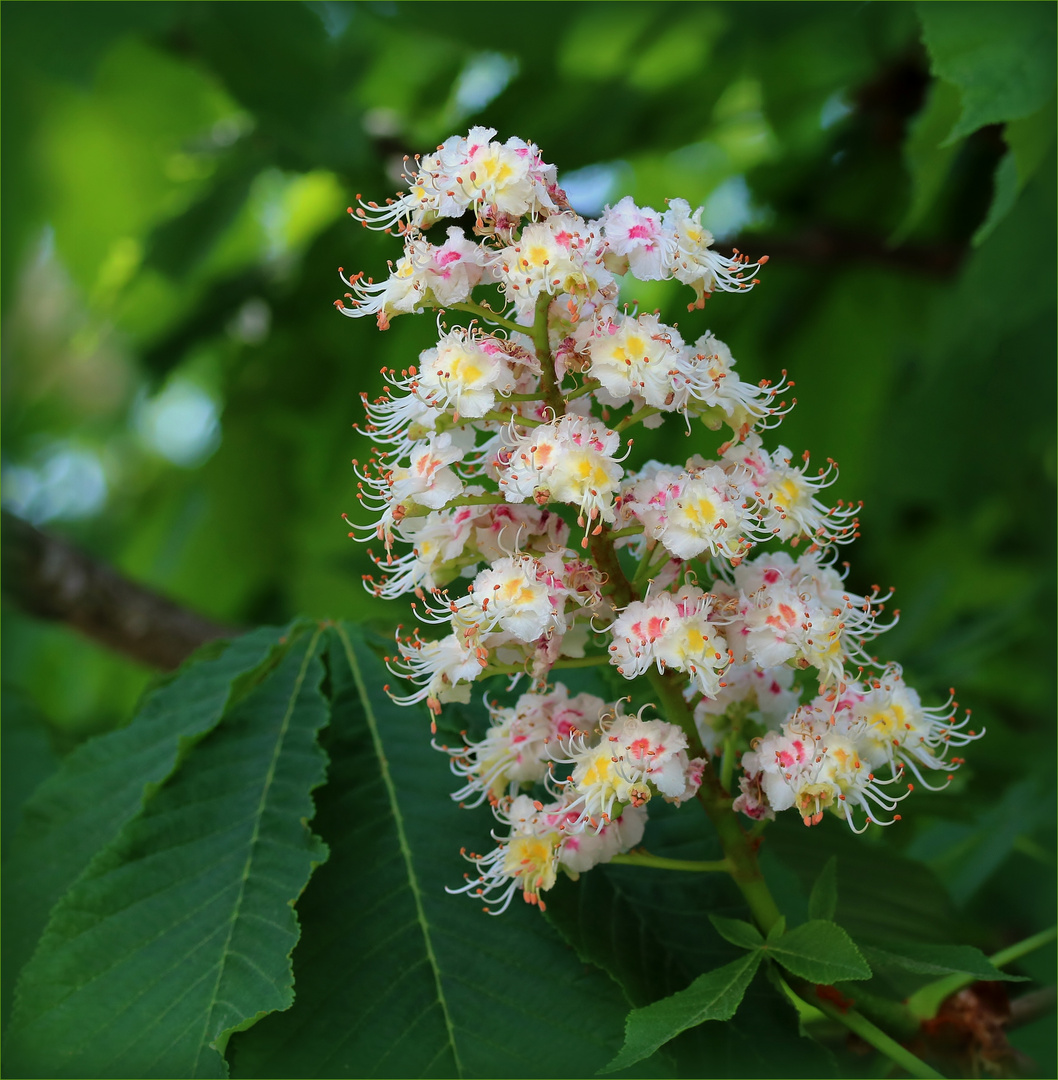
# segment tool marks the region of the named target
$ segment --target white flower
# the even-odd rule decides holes
[[[469,594],[457,606],[464,609],[463,616],[479,623],[483,632],[490,632],[498,628],[527,643],[566,630],[566,624],[563,612],[567,591],[560,578],[543,565],[540,560],[530,556],[519,556],[499,560],[476,576]]]
[[[700,764],[691,765],[686,755],[687,737],[678,726],[658,720],[643,720],[641,715],[617,715],[610,724],[601,723],[598,742],[584,737],[570,739],[568,757],[561,758],[574,766],[566,785],[571,791],[568,810],[577,812],[576,823],[598,832],[619,815],[626,805],[643,806],[656,792],[673,801],[678,801],[694,791],[700,778]]]
[[[735,561],[740,560],[750,548],[753,539],[758,539],[758,520],[746,500],[746,493],[739,476],[726,473],[719,465],[710,465],[682,476],[679,495],[667,502],[663,521],[654,533],[672,554],[685,560],[707,552]]]
[[[588,297],[612,283],[613,277],[603,264],[603,244],[583,219],[568,211],[525,226],[517,241],[498,251],[491,266],[508,299],[514,304],[520,317],[532,315],[539,295]]]
[[[649,406],[667,411],[681,409],[686,401],[686,389],[678,387],[674,379],[682,362],[683,341],[676,330],[661,323],[655,315],[646,314],[635,318],[625,315],[603,321],[597,325],[588,342],[588,349],[591,361],[590,376],[596,378],[617,404],[635,395]]]
[[[447,701],[469,701],[469,686],[462,685],[476,679],[488,662],[487,650],[468,640],[465,634],[454,633],[438,641],[424,641],[416,635],[398,640],[399,658],[386,660],[390,670],[397,675],[418,684],[418,689],[403,697],[392,695],[395,702],[402,705],[414,704],[425,700],[432,714],[439,714],[441,703]]]
[[[495,340],[488,336],[476,336],[461,327],[456,327],[441,339],[435,347],[421,353],[414,391],[423,401],[441,409],[453,409],[457,415],[467,418],[481,418],[494,407],[497,395],[511,393],[515,380],[507,361],[506,354]]]
[[[464,451],[454,441],[451,432],[442,432],[414,445],[409,454],[410,461],[407,466],[395,467],[384,479],[392,504],[401,504],[408,499],[431,509],[440,509],[463,491],[464,485],[450,466],[464,457]]]
[[[825,810],[830,809],[844,818],[854,831],[860,831],[853,821],[853,808],[863,808],[867,813],[867,823],[892,824],[900,815],[885,820],[879,812],[893,812],[910,788],[895,796],[883,789],[896,780],[878,780],[864,759],[853,732],[833,723],[830,710],[809,706],[799,710],[777,731],[770,732],[755,742],[753,749],[742,756],[742,764],[747,776],[752,778],[770,809],[779,812],[792,808],[797,810],[806,825],[819,824]],[[751,800],[745,799],[739,809],[749,809]]]
[[[609,251],[625,260],[628,269],[639,280],[658,280],[669,276],[671,263],[676,249],[675,231],[664,227],[661,215],[649,207],[638,208],[630,196],[625,196],[613,208],[607,207],[600,221]],[[615,259],[612,263],[615,269],[618,264]]]
[[[506,910],[519,888],[526,903],[539,905],[542,911],[547,906],[539,895],[554,886],[557,874],[558,849],[564,835],[548,823],[544,807],[526,795],[519,795],[508,803],[495,806],[493,811],[498,821],[509,828],[506,837],[495,836],[500,845],[484,856],[472,853],[465,855],[477,868],[479,876],[472,878],[467,874],[467,883],[458,889],[445,888],[450,894],[467,893],[483,900],[489,914],[500,914]]]
[[[689,204],[684,199],[672,199],[663,217],[664,228],[674,233],[676,243],[667,268],[676,279],[694,288],[698,300],[690,308],[703,306],[705,295],[719,289],[723,291],[741,291],[751,288],[757,281],[751,277],[767,260],[767,256],[753,263],[736,251],[733,257],[727,258],[712,250],[713,236],[701,223],[702,206],[692,213]]]
[[[487,258],[480,247],[466,239],[462,229],[451,227],[444,245],[436,247],[412,232],[406,236],[404,256],[394,265],[390,263],[390,276],[386,281],[377,283],[361,274],[341,278],[352,292],[346,294],[350,307],[339,301],[335,304],[341,313],[350,317],[375,316],[381,330],[387,329],[393,316],[421,310],[427,304],[443,306],[465,301],[486,272]]]
[[[501,453],[499,482],[505,498],[512,503],[534,497],[539,502],[553,500],[574,505],[579,509],[581,526],[598,519],[614,521],[613,499],[624,471],[614,456],[620,446],[620,436],[600,423],[584,416],[566,415],[556,421],[533,428]]]
[[[559,849],[560,865],[575,876],[611,859],[617,854],[626,852],[640,843],[644,834],[648,813],[646,806],[629,806],[624,808],[619,816],[607,823],[597,832],[586,830],[567,834]]]
[[[483,739],[457,748],[441,747],[450,755],[452,772],[467,782],[451,796],[462,805],[474,808],[487,799],[494,804],[518,785],[543,781],[550,756],[549,746],[556,746],[572,736],[595,729],[608,706],[602,699],[583,693],[570,698],[566,687],[560,684],[550,694],[532,692],[522,695],[511,708],[488,705],[491,725]]]
[[[876,768],[886,763],[897,776],[906,766],[923,786],[933,789],[924,776],[921,769],[952,772],[963,762],[959,757],[947,757],[950,748],[964,746],[985,734],[967,729],[969,714],[959,723],[952,723],[958,705],[950,698],[942,707],[924,708],[918,693],[904,682],[899,666],[891,665],[884,673],[864,688],[854,683],[838,705],[847,704],[850,728],[856,726],[865,755]]]
[[[771,454],[763,448],[759,435],[751,433],[744,442],[728,448],[723,456],[732,466],[749,473],[754,491],[759,502],[762,525],[781,539],[795,542],[802,536],[809,537],[819,544],[847,542],[855,537],[857,506],[839,504],[834,508],[828,508],[815,497],[816,492],[832,484],[838,476],[833,461],[814,477],[807,476],[805,468],[791,466],[791,452],[781,445]]]

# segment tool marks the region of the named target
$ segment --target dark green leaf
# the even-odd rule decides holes
[[[334,708],[328,746],[332,761],[330,782],[319,795],[321,835],[332,845],[332,858],[313,879],[299,907],[305,928],[294,958],[298,1000],[289,1012],[271,1016],[231,1041],[232,1075],[252,1077],[477,1076],[589,1076],[616,1051],[626,1003],[606,974],[582,964],[535,909],[517,900],[503,916],[491,917],[471,898],[446,894],[445,885],[457,886],[467,866],[458,853],[462,843],[487,851],[490,813],[461,810],[449,797],[453,782],[444,757],[431,748],[426,710],[396,706],[381,690],[391,677],[352,626],[342,626],[330,651]]]
[[[885,941],[870,945],[862,944],[858,946],[862,954],[874,970],[899,969],[921,975],[940,976],[951,974],[963,974],[986,980],[1019,981],[1020,977],[1009,974],[995,967],[981,951],[971,946],[963,945],[930,945],[913,942]]]
[[[833,920],[836,912],[838,896],[837,889],[837,856],[832,856],[825,864],[814,885],[808,901],[808,914],[810,920]]]
[[[2,834],[2,856],[5,860],[16,828],[21,819],[23,806],[40,783],[55,771],[60,761],[51,746],[46,722],[32,702],[12,687],[4,686],[2,692],[2,727],[4,752],[2,760],[2,782],[0,789]]]
[[[709,918],[717,932],[727,941],[741,948],[748,949],[756,949],[763,945],[765,940],[758,929],[750,923],[740,920],[726,918],[711,914]]]
[[[1015,204],[1019,189],[1018,169],[1014,153],[1010,150],[1000,161],[996,168],[994,182],[994,193],[987,217],[973,235],[972,243],[976,246],[982,243],[994,229],[1007,215]]]
[[[659,937],[650,911],[639,906],[631,895],[610,875],[603,871],[582,874],[576,883],[563,876],[548,895],[546,917],[585,962],[591,963],[607,972],[623,990],[629,1006],[645,1005],[684,987],[696,972],[688,969],[686,958],[667,947]]]
[[[949,942],[955,926],[954,908],[943,886],[928,868],[882,844],[867,844],[837,820],[826,820],[814,829],[808,831],[796,819],[775,821],[769,828],[762,861],[768,881],[772,880],[773,859],[781,863],[782,876],[778,892],[780,907],[794,918],[807,917],[807,897],[831,855],[837,855],[838,921],[856,939],[911,938],[929,942]]]
[[[1004,138],[1010,149],[997,165],[995,174],[993,199],[986,219],[974,234],[972,242],[976,246],[983,242],[1012,209],[1021,191],[1037,170],[1049,151],[1053,153],[1055,133],[1055,110],[1052,104],[1023,119],[1009,122],[1004,130]]]
[[[1032,775],[1012,786],[998,803],[990,806],[971,819],[957,822],[941,822],[921,831],[908,850],[916,856],[930,862],[957,901],[963,903],[973,895],[1010,855],[1019,836],[1025,835],[1050,815],[1051,794],[1047,790],[1047,780]],[[852,932],[868,940],[879,935],[870,933],[859,935],[855,927]],[[897,925],[888,936],[902,936]]]
[[[14,833],[22,818],[22,807],[35,788],[56,769],[59,760],[51,747],[46,723],[32,703],[13,689],[5,686],[2,695],[2,733],[3,737],[2,780],[0,787],[3,854],[5,858]],[[5,1026],[11,1005],[19,960],[25,958],[26,949],[19,950],[14,947],[20,935],[24,913],[6,899],[6,891],[10,886],[5,869],[3,884],[5,889],[5,902],[0,909],[5,947],[0,955],[2,974],[0,981],[0,1025]]]
[[[769,939],[766,948],[767,954],[793,974],[815,983],[829,984],[847,980],[870,979],[870,968],[848,934],[833,922],[816,919],[798,926],[773,942]]]
[[[111,841],[140,810],[151,792],[170,777],[192,745],[213,729],[232,700],[234,680],[258,672],[274,651],[284,650],[285,629],[264,629],[235,639],[220,656],[203,662],[190,661],[179,676],[150,695],[132,725],[84,743],[65,758],[57,772],[45,781],[25,805],[23,823],[15,836],[4,876],[7,962],[16,970],[28,959],[54,904],[86,868],[91,858]]]
[[[290,955],[299,934],[293,907],[315,866],[327,859],[327,849],[304,824],[314,815],[311,790],[323,781],[326,760],[315,739],[328,714],[320,689],[319,630],[292,645],[275,671],[223,717],[218,729],[191,749],[176,775],[155,794],[58,903],[36,953],[22,974],[5,1051],[6,1071],[25,1076],[123,1077],[226,1076],[223,1052],[230,1033],[293,1001]],[[177,696],[183,679],[166,688]]]
[[[960,87],[964,111],[948,137],[951,142],[985,125],[1025,117],[1040,108],[1055,90],[1055,5],[1026,2],[980,3],[957,0],[953,2],[924,2],[917,5],[934,73]]]
[[[904,158],[912,183],[911,203],[901,224],[890,239],[891,244],[900,244],[927,215],[941,195],[954,158],[959,148],[958,144],[945,141],[961,112],[961,98],[957,87],[941,78],[932,85],[926,105],[910,125],[904,147]]]
[[[643,1008],[633,1010],[626,1019],[625,1043],[618,1055],[601,1071],[608,1073],[629,1067],[650,1056],[660,1047],[687,1029],[710,1020],[728,1020],[734,1015],[761,960],[761,951],[753,951],[717,970],[698,977],[687,989]]]

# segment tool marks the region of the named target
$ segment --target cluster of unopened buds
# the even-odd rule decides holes
[[[412,594],[418,620],[445,629],[440,635],[400,632],[389,668],[415,686],[400,703],[426,703],[435,719],[445,702],[468,702],[474,681],[499,674],[531,685],[512,706],[487,705],[491,723],[483,738],[443,747],[461,786],[453,797],[468,807],[488,802],[501,826],[491,853],[467,855],[477,869],[461,888],[503,911],[517,892],[537,904],[562,870],[574,876],[641,843],[650,799],[693,800],[703,782],[732,789],[733,808],[758,821],[793,807],[810,826],[829,808],[856,830],[899,819],[896,808],[914,786],[941,787],[960,762],[947,751],[978,736],[955,716],[956,703],[925,709],[896,666],[877,663],[867,644],[889,625],[878,588],[859,596],[846,586],[847,564],[838,569],[838,547],[856,537],[858,505],[819,500],[838,475],[833,462],[814,470],[782,445],[767,450],[761,437],[793,407],[782,396],[792,384],[742,381],[729,348],[706,330],[691,343],[657,316],[619,305],[619,282],[674,279],[693,289],[692,313],[715,291],[748,292],[765,260],[718,254],[697,210],[675,198],[660,212],[624,198],[593,221],[575,214],[535,145],[476,127],[406,166],[410,191],[384,205],[361,201],[353,213],[367,226],[399,235],[405,250],[383,281],[343,276],[351,292],[336,307],[348,317],[373,316],[384,330],[397,315],[434,310],[440,339],[405,370],[383,369],[387,391],[365,404],[374,456],[355,465],[362,503],[374,519],[354,529],[380,546],[366,587],[383,598]],[[720,436],[713,456],[630,467],[633,426],[657,427],[670,413],[689,435],[696,420]],[[606,663],[627,680],[646,678],[655,709],[569,692],[553,672]],[[443,219],[460,219],[435,244],[432,228]],[[731,765],[740,755],[743,774],[735,785]],[[465,325],[448,325],[454,312],[466,313]]]

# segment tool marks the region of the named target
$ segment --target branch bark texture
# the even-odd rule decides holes
[[[64,540],[41,531],[6,510],[2,514],[2,585],[4,594],[28,614],[43,619],[65,623],[91,639],[142,664],[166,670],[174,670],[204,642],[237,634],[238,629],[218,624],[125,577],[110,566]]]

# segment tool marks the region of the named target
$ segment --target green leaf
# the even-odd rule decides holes
[[[950,0],[917,4],[925,41],[930,53],[932,72],[959,87],[962,97],[963,113],[948,137],[949,144],[987,124],[1022,118],[1038,110],[1053,93],[1055,80],[1055,9],[1053,4],[1015,2],[998,4]]]
[[[50,743],[47,723],[33,702],[13,687],[4,686],[0,694],[2,705],[0,712],[3,738],[2,779],[0,786],[0,820],[2,843],[0,850],[5,861],[25,804],[37,786],[56,771],[59,761]]]
[[[1007,123],[1003,136],[1010,149],[996,167],[993,198],[986,218],[971,239],[974,246],[980,245],[1012,209],[1021,191],[1034,174],[1053,145],[1055,114],[1052,100],[1051,106],[1040,110],[1024,119]]]
[[[1045,160],[1055,141],[1055,100],[1053,97],[1048,106],[1023,119],[1009,122],[1004,129],[1004,139],[1014,154],[1017,164],[1019,190],[1025,186]]]
[[[1015,155],[1009,150],[1000,160],[996,168],[994,180],[994,194],[985,220],[975,232],[972,238],[972,244],[977,247],[989,236],[994,229],[1007,215],[1015,204],[1019,190],[1018,170]]]
[[[251,677],[265,665],[273,652],[287,648],[283,641],[289,630],[269,628],[236,638],[219,657],[200,662],[192,658],[177,677],[150,695],[131,725],[91,740],[72,752],[24,805],[22,823],[15,836],[4,876],[5,960],[16,972],[28,959],[56,901],[73,884],[95,854],[112,841],[141,808],[153,790],[168,779],[191,747],[214,728],[236,692],[235,679]]]
[[[815,919],[793,929],[774,942],[770,940],[766,946],[766,953],[793,974],[817,984],[830,984],[840,981],[871,978],[871,969],[847,933],[833,922]]]
[[[999,802],[988,806],[969,819],[956,822],[938,822],[920,830],[907,851],[912,855],[930,862],[957,902],[965,903],[1009,857],[1019,836],[1027,835],[1052,814],[1046,780],[1031,775],[1010,787]],[[871,933],[860,935],[855,927],[852,932],[869,939],[880,935]],[[894,926],[892,936],[902,936],[899,926]]]
[[[23,805],[36,787],[57,769],[59,761],[50,744],[47,723],[40,715],[34,704],[13,688],[5,686],[2,692],[2,731],[3,751],[0,789],[3,856],[5,860],[5,872],[2,879],[5,890],[5,901],[10,883],[6,871],[6,855],[16,829],[21,821]],[[14,948],[20,937],[24,913],[14,903],[6,902],[0,908],[5,946],[0,955],[2,974],[0,978],[0,1026],[6,1027],[20,960],[25,958],[25,949],[18,951]]]
[[[352,625],[338,628],[329,653],[334,708],[326,745],[332,760],[329,783],[318,796],[318,829],[332,848],[331,860],[313,878],[298,908],[305,929],[293,958],[298,998],[290,1011],[271,1016],[231,1040],[229,1054],[234,1077],[487,1076],[589,1076],[616,1051],[627,1006],[618,988],[603,972],[583,964],[536,910],[517,899],[502,916],[490,917],[468,896],[446,894],[445,886],[458,886],[467,867],[459,846],[486,852],[493,819],[485,808],[472,812],[457,807],[450,798],[453,782],[445,757],[431,748],[427,710],[396,706],[381,689],[392,678]]]
[[[717,932],[727,941],[741,948],[748,949],[756,949],[764,944],[764,938],[756,927],[745,921],[727,918],[710,914],[709,918]]]
[[[890,245],[899,245],[926,216],[935,203],[943,188],[953,161],[959,149],[959,144],[944,141],[960,115],[961,99],[958,87],[940,78],[933,83],[925,106],[910,124],[904,147],[904,161],[911,178],[912,190],[911,203],[901,224],[890,238]]]
[[[599,867],[599,872],[585,873],[575,882],[563,875],[547,897],[546,919],[575,950],[581,959],[602,969],[620,986],[629,1006],[642,1006],[683,988],[699,972],[686,962],[688,958],[667,947],[657,934],[656,919],[606,871]]]
[[[808,903],[808,914],[810,920],[833,920],[837,907],[837,856],[832,856],[824,866],[811,892]]]
[[[56,907],[39,947],[22,975],[6,1047],[5,1069],[26,1076],[226,1076],[223,1051],[229,1035],[273,1010],[288,1008],[294,998],[290,954],[298,938],[298,921],[292,909],[315,866],[327,859],[327,849],[304,824],[314,815],[311,791],[324,779],[325,759],[315,737],[329,716],[318,687],[323,675],[319,631],[294,643],[273,673],[226,713],[217,729],[193,748],[177,773],[101,853]],[[175,703],[184,679],[166,687]]]
[[[875,944],[859,944],[859,950],[874,970],[897,969],[923,975],[940,976],[951,974],[964,974],[979,979],[1002,981],[1020,981],[1021,977],[1008,974],[996,967],[980,950],[968,945],[930,945],[913,942],[885,941]]]
[[[947,892],[930,869],[882,844],[868,844],[852,834],[844,823],[827,818],[813,830],[806,830],[792,814],[789,821],[781,816],[769,828],[761,861],[767,880],[772,883],[780,906],[796,921],[807,917],[807,897],[831,855],[837,855],[838,921],[856,940],[895,939],[917,939],[927,942],[950,942],[955,925],[955,911]]]
[[[729,964],[699,977],[686,989],[651,1005],[631,1011],[626,1019],[625,1042],[620,1052],[601,1072],[607,1073],[626,1068],[650,1056],[661,1046],[684,1031],[709,1020],[728,1020],[734,1015],[761,961],[762,954],[759,950],[748,953]]]

